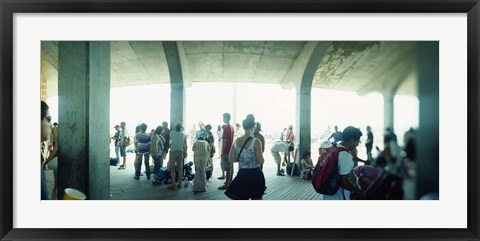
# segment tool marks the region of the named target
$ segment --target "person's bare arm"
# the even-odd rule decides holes
[[[226,145],[227,139],[228,138],[222,138],[222,144],[221,148],[220,153],[223,153],[223,151]]]
[[[187,151],[188,150],[187,141],[185,137],[184,139],[184,158],[186,158],[188,156]]]
[[[346,175],[340,175],[341,181],[341,187],[350,191],[354,193],[353,194],[358,196],[360,197],[364,197],[364,191],[358,188],[351,184],[348,180],[348,174]]]
[[[153,142],[155,154],[155,156],[159,156],[158,145],[158,141],[156,138]]]
[[[232,146],[229,153],[229,159],[230,163],[238,162],[237,158],[236,157],[233,145]]]

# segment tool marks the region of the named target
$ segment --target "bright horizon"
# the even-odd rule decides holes
[[[231,124],[240,123],[247,114],[254,114],[256,121],[262,123],[263,134],[278,134],[291,123],[295,129],[296,117],[296,98],[295,89],[286,90],[275,84],[241,83],[195,83],[190,87],[186,89],[186,115],[184,123],[185,133],[189,133],[194,123],[198,127],[198,122],[201,121],[206,124],[211,124],[215,133],[218,125],[223,124],[222,117],[223,112],[229,112],[232,116]],[[317,137],[324,133],[329,126],[333,132],[333,125],[338,125],[340,130],[349,125],[361,128],[366,138],[365,128],[367,124],[371,126],[376,135],[383,135],[383,98],[381,94],[375,92],[365,96],[359,96],[354,92],[312,88],[312,95],[311,132],[312,137]],[[127,124],[127,130],[132,135],[138,123],[146,123],[149,130],[154,129],[164,121],[170,122],[170,84],[157,84],[149,85],[112,88],[110,94],[110,133],[114,132],[113,126],[124,120]],[[395,129],[400,142],[404,132],[411,127],[418,128],[418,97],[397,95],[395,99]],[[58,122],[58,97],[49,97],[47,101],[50,106],[53,119],[52,122]]]

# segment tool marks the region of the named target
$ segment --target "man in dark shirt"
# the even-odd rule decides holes
[[[161,134],[161,135],[167,143],[164,146],[164,153],[163,158],[166,159],[166,156],[169,150],[170,146],[168,143],[168,142],[170,139],[170,129],[168,129],[168,124],[165,120],[162,124],[163,130]]]
[[[372,151],[373,143],[374,139],[372,131],[370,126],[368,126],[366,127],[367,133],[367,139],[365,144],[366,148],[367,157],[368,161],[372,161],[373,159],[371,152]]]

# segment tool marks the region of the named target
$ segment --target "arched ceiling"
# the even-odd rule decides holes
[[[178,43],[178,50],[182,63],[186,86],[198,82],[252,82],[278,84],[287,88],[295,86],[295,79],[288,79],[288,72],[295,68],[298,61],[306,47],[307,42],[303,41],[183,41]],[[415,42],[385,41],[334,41],[323,56],[314,76],[313,87],[354,91],[360,94],[366,94],[373,91],[384,92],[407,80],[398,91],[402,94],[416,95],[415,54]],[[111,88],[120,87],[170,82],[168,67],[163,45],[161,41],[111,41]],[[42,41],[42,75],[48,79],[48,96],[57,96],[58,68],[58,42],[52,41]]]

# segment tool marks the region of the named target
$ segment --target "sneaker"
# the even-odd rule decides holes
[[[228,186],[226,185],[224,185],[217,188],[220,190],[224,190],[228,189]]]
[[[134,179],[139,180],[139,176],[134,176]]]
[[[277,176],[284,176],[286,175],[280,172],[279,173],[278,171]]]

